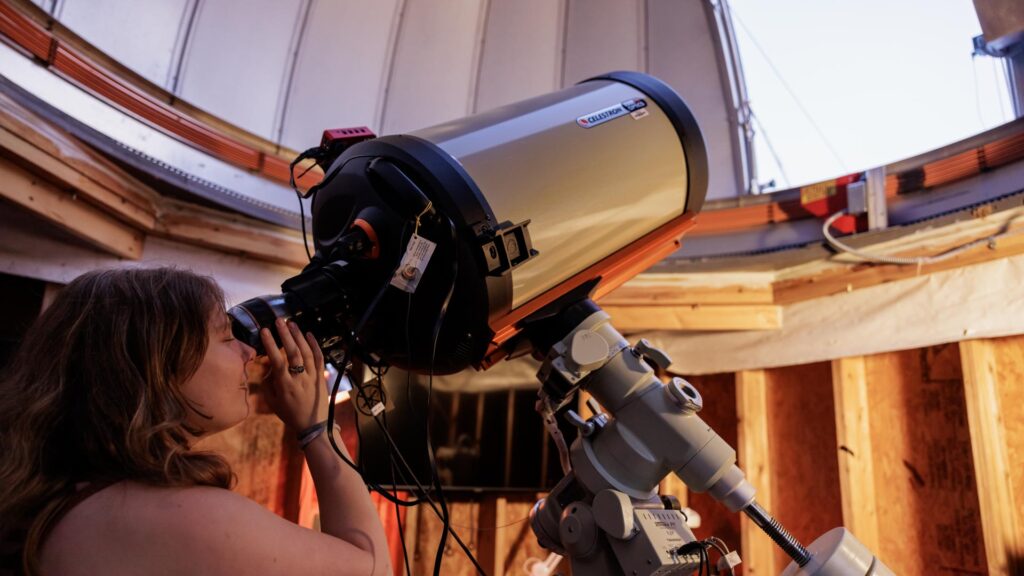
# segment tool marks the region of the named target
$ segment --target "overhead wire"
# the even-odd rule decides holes
[[[734,8],[731,12],[734,18],[744,30],[754,46],[763,57],[771,70],[804,116],[809,122],[839,165],[844,172],[849,172],[849,170],[832,144],[818,124],[788,83],[767,53],[761,46],[753,34],[743,21]]]
[[[750,110],[750,117],[757,126],[758,130],[763,136],[767,147],[772,156],[775,163],[779,170],[785,186],[788,188],[790,185],[790,181],[780,158],[770,139],[766,130],[760,121],[759,117],[755,114],[752,108]]]

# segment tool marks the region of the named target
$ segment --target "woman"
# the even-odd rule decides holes
[[[249,414],[246,369],[254,357],[253,349],[233,338],[221,291],[211,279],[177,269],[102,270],[83,275],[67,285],[31,329],[0,385],[0,542],[20,548],[13,566],[10,558],[0,560],[0,570],[48,575],[106,574],[391,574],[384,532],[361,478],[334,454],[323,426],[328,407],[323,378],[324,359],[311,335],[303,336],[294,324],[278,322],[276,329],[284,348],[279,351],[268,329],[261,333],[270,364],[268,403],[286,426],[300,437],[321,508],[321,533],[304,529],[228,490],[233,475],[222,457],[191,449],[200,439],[238,424]]]

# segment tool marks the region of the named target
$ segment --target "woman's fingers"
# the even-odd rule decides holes
[[[276,324],[277,331],[286,355],[289,367],[303,365],[303,361],[302,356],[292,335],[291,330],[286,324],[285,319],[277,319]]]
[[[314,370],[315,366],[314,356],[310,346],[307,340],[303,335],[299,327],[293,322],[289,322],[288,326],[302,358],[302,364],[310,371]]]
[[[325,363],[323,355],[319,345],[314,336],[311,332],[307,332],[305,336],[312,352],[315,364],[319,372],[323,372],[325,365]]]
[[[271,364],[272,369],[278,370],[284,367],[285,361],[273,337],[270,332],[269,328],[261,328],[260,333],[261,341]]]

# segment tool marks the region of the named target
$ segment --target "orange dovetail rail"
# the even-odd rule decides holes
[[[487,369],[503,359],[508,355],[501,347],[522,329],[518,324],[525,318],[590,280],[601,278],[591,297],[596,300],[606,295],[636,275],[653,265],[679,248],[681,236],[695,225],[695,212],[685,212],[608,257],[578,273],[523,305],[492,321],[490,325],[495,334],[480,368]]]

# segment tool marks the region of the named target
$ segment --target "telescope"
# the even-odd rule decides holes
[[[682,378],[662,383],[653,368],[668,368],[668,356],[643,341],[631,346],[594,301],[674,251],[703,205],[708,185],[707,154],[698,124],[686,104],[670,87],[652,76],[635,72],[613,72],[591,78],[566,89],[407,134],[374,138],[360,130],[329,132],[313,156],[324,169],[324,179],[310,191],[313,252],[304,271],[282,283],[282,293],[249,300],[229,310],[235,336],[262,352],[258,331],[284,316],[313,334],[329,360],[339,364],[353,357],[370,366],[394,366],[416,373],[449,374],[473,367],[483,370],[507,358],[528,354],[542,360],[537,408],[560,449],[564,477],[530,514],[533,531],[544,548],[569,556],[575,574],[691,574],[702,562],[678,504],[657,494],[658,482],[673,472],[694,492],[708,492],[733,512],[745,512],[794,559],[786,574],[853,575],[892,573],[845,529],[837,528],[806,549],[754,501],[755,491],[735,464],[736,452],[700,419],[701,396]],[[585,421],[567,407],[583,389],[606,410]],[[570,449],[557,432],[556,414],[563,414],[580,430]]]

